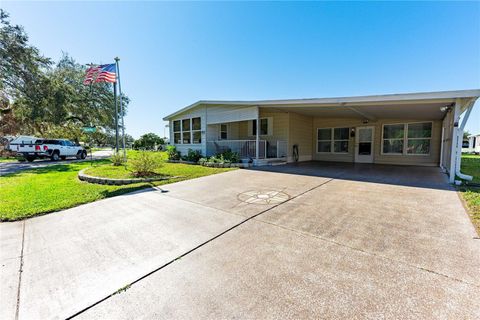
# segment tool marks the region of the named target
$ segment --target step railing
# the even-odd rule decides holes
[[[238,153],[241,159],[256,159],[256,140],[216,140],[214,141],[207,141],[207,155],[212,155],[222,153],[226,151],[229,151]],[[287,141],[279,140],[273,143],[266,140],[259,140],[259,159],[276,158],[287,158]]]

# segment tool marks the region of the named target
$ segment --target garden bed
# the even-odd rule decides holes
[[[253,164],[249,163],[223,163],[209,162],[205,162],[200,165],[207,167],[222,168],[247,168],[251,166]]]
[[[78,177],[81,181],[85,181],[91,183],[99,184],[116,185],[123,185],[139,183],[143,183],[166,180],[182,178],[181,176],[173,177],[160,176],[156,177],[146,178],[129,178],[123,179],[103,177],[92,176],[84,173],[88,169],[83,169],[78,173]]]

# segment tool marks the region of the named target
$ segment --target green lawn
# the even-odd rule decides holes
[[[214,168],[194,165],[164,162],[167,158],[166,152],[153,152],[151,153],[162,165],[155,172],[160,176],[181,176],[189,179],[203,176],[211,174],[213,168],[213,173],[214,172],[221,172],[233,169]],[[129,150],[127,154],[129,161],[126,166],[114,166],[108,163],[90,168],[85,171],[86,174],[94,176],[110,178],[135,178],[131,165],[131,160],[134,160],[138,156],[139,151]]]
[[[462,186],[458,188],[461,194],[467,205],[469,213],[473,223],[477,230],[477,232],[480,236],[480,187],[468,186]],[[462,173],[473,175],[474,178],[472,182],[480,185],[480,155],[462,155],[461,169]]]
[[[18,161],[18,159],[14,157],[0,157],[0,162],[14,162]]]
[[[92,184],[78,180],[78,171],[91,166],[91,162],[62,164],[41,168],[22,171],[0,177],[0,221],[11,221],[64,209],[105,198],[114,196],[153,186],[224,172],[233,169],[211,168],[190,165],[165,163],[159,172],[164,175],[183,177],[150,183],[141,183],[122,186],[115,186]],[[131,172],[122,167],[113,167],[109,160],[94,161],[93,171],[98,170],[102,172],[122,172],[127,175]],[[164,154],[159,153],[158,158],[165,158]],[[135,153],[129,155],[134,158]]]

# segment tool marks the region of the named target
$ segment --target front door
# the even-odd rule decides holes
[[[357,127],[356,131],[355,140],[355,162],[364,163],[373,163],[374,141],[374,127],[370,126],[371,127]]]

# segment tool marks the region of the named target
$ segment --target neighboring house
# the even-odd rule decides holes
[[[477,135],[471,135],[466,138],[469,140],[465,141],[464,140],[464,145],[462,149],[462,152],[480,154],[480,134],[475,134]]]
[[[227,150],[238,152],[242,158],[251,159],[255,165],[267,164],[272,161],[308,161],[312,160],[407,165],[441,166],[448,172],[455,172],[457,165],[459,170],[463,129],[475,101],[480,95],[480,89],[455,91],[332,98],[252,101],[199,101],[164,118],[169,124],[171,143],[184,155],[189,149],[200,150],[202,154],[208,156]],[[460,115],[465,112],[463,122],[459,125]]]

